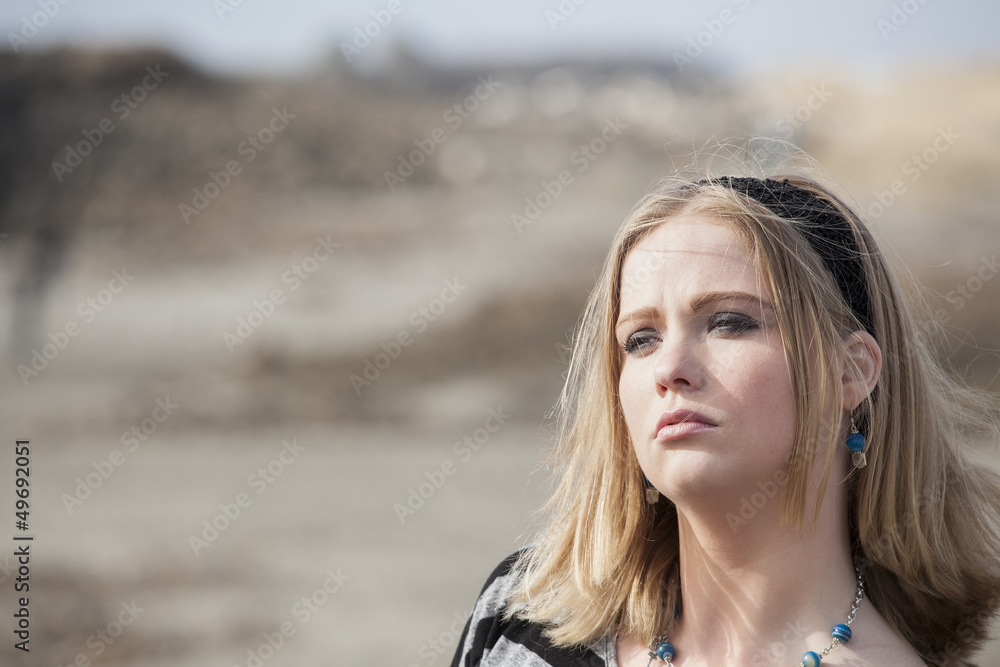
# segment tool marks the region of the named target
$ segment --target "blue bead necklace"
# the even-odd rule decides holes
[[[832,642],[819,653],[808,651],[804,654],[801,661],[796,667],[819,667],[823,657],[827,656],[831,650],[839,644],[849,642],[852,636],[851,625],[855,619],[864,595],[864,583],[860,569],[855,568],[857,579],[857,591],[846,624],[836,624],[832,630]],[[650,658],[647,667],[651,666],[654,659],[662,661],[669,667],[674,667],[672,661],[676,654],[675,646],[669,642],[666,634],[654,638],[651,642],[648,654]]]

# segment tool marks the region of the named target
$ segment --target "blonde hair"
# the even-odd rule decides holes
[[[610,633],[652,637],[670,630],[674,608],[680,602],[677,514],[669,498],[648,506],[644,501],[643,476],[632,447],[616,392],[622,362],[613,332],[620,304],[623,263],[630,250],[650,231],[679,213],[701,213],[729,223],[747,241],[762,279],[773,293],[780,330],[797,390],[797,430],[783,498],[781,520],[805,532],[807,477],[816,456],[825,456],[820,492],[812,513],[815,521],[843,434],[842,389],[836,370],[846,335],[862,328],[831,275],[796,224],[726,185],[693,182],[712,175],[710,168],[668,179],[636,205],[616,234],[602,272],[577,325],[567,378],[557,408],[557,441],[549,457],[556,473],[554,491],[542,511],[545,521],[536,541],[521,553],[514,568],[521,574],[507,601],[506,616],[542,623],[554,645],[587,645]],[[997,442],[996,402],[990,394],[966,387],[938,364],[931,346],[933,323],[922,329],[886,260],[848,197],[834,195],[834,185],[821,185],[814,161],[788,145],[779,159],[782,171],[742,159],[738,175],[786,179],[834,206],[852,228],[868,288],[873,332],[885,360],[877,387],[856,411],[870,442],[867,467],[852,472],[845,482],[854,561],[865,573],[868,599],[928,664],[951,664],[970,655],[985,637],[989,621],[1000,605],[1000,477],[971,459],[968,449],[976,438]]]

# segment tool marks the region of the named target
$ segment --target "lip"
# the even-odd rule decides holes
[[[693,411],[684,409],[680,409],[663,413],[656,426],[655,440],[663,442],[681,438],[715,428],[716,424],[705,416]]]

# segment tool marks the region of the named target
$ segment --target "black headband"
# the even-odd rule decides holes
[[[722,177],[698,181],[698,185],[713,184],[722,185],[751,198],[764,206],[777,216],[790,220],[821,258],[825,266],[832,274],[844,298],[859,321],[870,334],[875,335],[867,282],[853,230],[848,222],[831,202],[790,183],[787,179],[780,181],[747,177]]]

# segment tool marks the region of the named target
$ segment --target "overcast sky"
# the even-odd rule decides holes
[[[432,60],[464,63],[496,60],[532,60],[543,56],[588,55],[636,55],[671,61],[693,39],[704,42],[703,63],[746,70],[816,63],[877,69],[916,59],[927,62],[988,57],[1000,61],[1000,2],[990,0],[842,0],[835,2],[804,2],[793,0],[717,0],[701,2],[618,0],[507,0],[500,2],[458,2],[454,0],[395,0],[396,15],[385,11],[391,0],[35,0],[3,0],[0,10],[3,49],[12,50],[12,33],[19,48],[32,49],[68,44],[111,46],[152,45],[167,47],[203,68],[219,72],[295,72],[314,67],[325,58],[345,58],[338,45],[353,39],[356,28],[364,28],[379,10],[385,22],[371,42],[352,57],[356,66],[373,67],[395,41],[408,43]],[[553,19],[560,5],[570,10],[563,22]],[[51,18],[42,13],[44,6],[59,7]],[[35,19],[37,34],[24,24]]]

